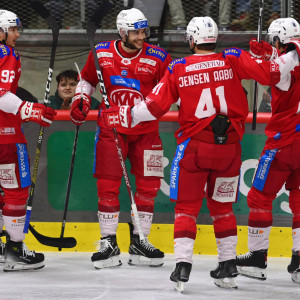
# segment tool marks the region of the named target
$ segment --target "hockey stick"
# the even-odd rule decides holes
[[[72,179],[73,172],[77,145],[79,129],[79,125],[77,125],[76,128],[74,142],[72,154],[71,163],[70,167],[66,194],[65,205],[64,209],[62,225],[61,230],[60,239],[63,239],[65,228],[67,214],[69,199],[70,192]],[[83,90],[81,74],[78,66],[75,61],[75,65],[80,79],[81,89],[81,104],[83,100]],[[62,249],[60,246],[58,249],[60,252]]]
[[[47,105],[48,103],[48,98],[50,91],[51,84],[54,64],[59,32],[59,27],[54,17],[51,16],[49,11],[44,7],[44,5],[37,1],[33,1],[31,4],[32,8],[43,18],[47,21],[48,26],[51,27],[53,40],[52,45],[50,62],[47,79],[44,100],[44,104]],[[40,158],[40,154],[42,145],[44,131],[44,127],[40,126],[35,159],[33,167],[33,171],[29,196],[27,204],[26,216],[24,228],[24,233],[28,233],[28,231],[31,214],[33,199],[34,194],[39,162]]]
[[[259,82],[255,81],[254,92],[254,97],[253,112],[252,129],[253,131],[256,130],[256,126],[257,108],[258,88],[258,83]],[[257,42],[261,42],[262,30],[262,24],[263,12],[264,0],[260,0],[259,9],[258,29],[258,31]]]
[[[52,247],[68,248],[72,248],[76,246],[77,242],[75,238],[71,237],[67,237],[62,239],[60,238],[56,238],[45,236],[37,232],[31,224],[29,222],[29,229],[39,243]],[[6,232],[4,229],[1,234],[0,232],[0,237],[6,234]],[[0,193],[3,197],[4,195],[4,193],[0,186]]]
[[[100,88],[106,108],[109,108],[110,106],[103,78],[94,43],[94,38],[97,26],[97,20],[101,19],[101,16],[106,14],[110,7],[109,1],[103,3],[101,7],[96,11],[87,25],[87,35],[89,44],[92,52],[98,79],[99,80]],[[137,227],[140,239],[144,241],[145,237],[142,230],[141,224],[138,213],[136,204],[134,198],[131,185],[129,179],[128,173],[126,168],[119,140],[117,132],[115,128],[113,128],[114,139],[116,144],[117,151],[122,169],[127,189],[130,197],[131,203],[131,207],[133,214],[134,219]]]
[[[71,237],[64,238],[62,241],[61,238],[56,238],[45,236],[37,232],[31,224],[29,224],[29,229],[38,242],[44,245],[52,247],[71,248],[75,247],[77,244],[77,242],[75,238]],[[1,234],[0,232],[0,237],[3,236],[7,235],[7,234],[6,230],[2,230]]]

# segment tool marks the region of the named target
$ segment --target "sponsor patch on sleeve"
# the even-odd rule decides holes
[[[109,49],[110,45],[111,42],[101,42],[99,43],[95,46],[96,50],[103,49]]]
[[[163,49],[151,47],[152,46],[148,46],[146,50],[146,55],[153,56],[159,58],[163,63],[166,58],[167,56],[167,54]]]
[[[229,49],[225,49],[223,52],[223,56],[224,58],[229,55],[233,56],[240,57],[241,53],[242,53],[241,50],[242,49],[235,48],[231,48]]]
[[[186,62],[185,58],[179,58],[181,59],[177,59],[173,61],[169,64],[168,69],[170,73],[173,73],[173,67],[177,64],[186,64]]]
[[[2,58],[9,55],[10,53],[10,48],[8,46],[4,45],[0,45],[0,57]]]

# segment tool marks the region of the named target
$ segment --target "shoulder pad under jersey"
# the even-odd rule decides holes
[[[0,57],[3,58],[4,58],[4,57],[9,55],[11,51],[9,47],[5,45],[1,44],[0,45]]]
[[[176,59],[171,62],[168,66],[168,69],[170,73],[173,73],[173,67],[177,64],[186,64],[186,62],[185,58],[179,58],[181,59]]]
[[[229,55],[239,57],[241,55],[242,51],[241,49],[237,48],[231,48],[223,50],[223,56],[224,58]]]
[[[145,54],[151,56],[156,57],[162,61],[163,62],[164,62],[168,54],[165,50],[159,47],[154,46],[150,45],[148,46],[147,46]]]

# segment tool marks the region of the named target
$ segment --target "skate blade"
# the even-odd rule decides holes
[[[3,269],[4,272],[8,272],[23,271],[37,270],[41,269],[45,266],[44,262],[42,262],[35,264],[25,264],[20,262],[16,262],[10,261],[8,262],[6,261],[4,266]]]
[[[184,289],[184,282],[180,281],[179,281],[177,282],[176,282],[174,286],[174,290],[178,292],[183,293]]]
[[[92,262],[94,263],[94,265],[95,269],[112,268],[120,267],[122,264],[121,259],[120,261],[119,256],[114,256],[105,260],[100,260]]]
[[[159,267],[163,265],[163,258],[148,258],[143,256],[137,255],[130,255],[128,262],[129,265],[142,266]]]
[[[237,268],[239,275],[246,276],[246,277],[258,280],[265,280],[267,279],[267,275],[265,269],[263,269],[255,267],[245,267],[237,266]]]
[[[223,278],[221,279],[214,279],[214,281],[215,285],[222,288],[230,289],[234,288],[232,289],[237,289],[238,287],[237,283],[235,279],[236,278]]]
[[[293,273],[291,273],[291,278],[294,283],[300,284],[300,269],[297,270]]]

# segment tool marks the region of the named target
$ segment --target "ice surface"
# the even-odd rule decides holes
[[[217,256],[195,255],[191,274],[189,282],[185,284],[185,290],[183,294],[174,291],[174,283],[170,281],[169,277],[174,266],[174,255],[166,255],[164,266],[159,268],[128,266],[128,254],[122,254],[121,259],[123,264],[120,268],[95,270],[90,259],[91,253],[62,253],[46,252],[46,268],[36,271],[1,273],[1,300],[36,299],[46,300],[51,299],[75,299],[140,300],[165,300],[216,299],[220,300],[227,299],[233,300],[264,299],[300,299],[300,285],[293,283],[286,268],[290,261],[290,258],[268,258],[268,277],[266,281],[259,281],[240,276],[237,278],[238,290],[226,290],[215,286],[208,272],[216,267],[217,261]]]

